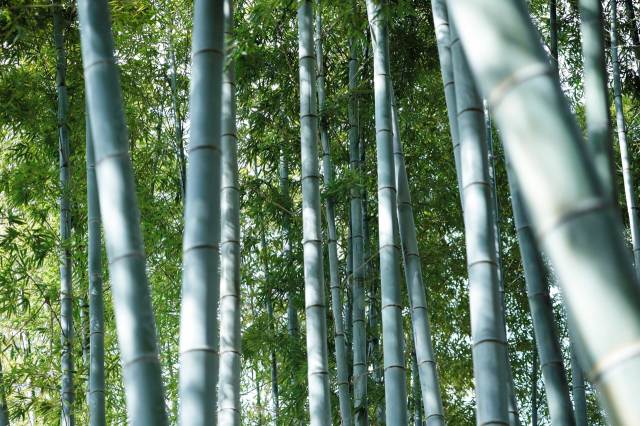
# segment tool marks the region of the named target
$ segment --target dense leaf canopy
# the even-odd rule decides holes
[[[297,2],[292,0],[239,1],[235,8],[235,43],[230,52],[235,60],[240,187],[241,191],[242,412],[243,424],[265,424],[274,419],[271,353],[275,351],[279,397],[278,424],[306,423],[308,407],[304,336],[287,334],[287,295],[291,295],[303,324],[304,314],[299,126]],[[56,424],[60,417],[60,394],[59,199],[56,68],[51,4],[29,0],[14,0],[0,4],[0,328],[0,394],[6,398],[11,420],[17,424]],[[192,14],[192,2],[181,0],[110,1],[117,62],[119,67],[135,177],[169,415],[172,422],[177,418],[178,344],[182,262],[183,199],[181,150],[188,150],[190,123],[188,108]],[[389,6],[391,70],[399,116],[444,407],[448,425],[474,425],[474,401],[464,228],[430,5],[427,0],[393,0]],[[349,2],[328,0],[321,3],[327,100],[325,110],[335,170],[333,185],[322,188],[323,203],[331,195],[335,200],[341,281],[346,302],[351,278],[346,263],[349,240],[349,196],[354,184],[366,190],[370,251],[366,278],[367,310],[380,310],[372,53],[364,2],[357,2],[355,15]],[[71,166],[70,196],[72,236],[67,245],[73,257],[74,315],[75,413],[78,424],[87,424],[88,325],[87,320],[87,217],[85,151],[85,100],[76,3],[64,0],[62,7],[67,64]],[[502,246],[509,353],[522,420],[526,423],[532,418],[532,387],[536,387],[540,418],[549,424],[542,379],[532,374],[535,347],[502,150],[496,142],[496,176]],[[558,1],[560,76],[563,89],[580,123],[584,124],[582,55],[577,0]],[[619,22],[623,101],[633,173],[640,177],[637,142],[640,138],[640,53],[630,34],[639,29],[620,5]],[[105,355],[107,424],[126,424],[126,410],[108,273],[105,266]],[[360,132],[365,149],[362,172],[349,170],[348,65],[350,39],[354,38],[359,59],[357,94]],[[384,392],[375,372],[383,366],[381,349],[369,354],[369,418],[375,421],[377,408],[384,403]],[[565,360],[569,366],[569,346],[562,296],[549,276]],[[529,6],[543,42],[549,39],[548,2],[532,0]],[[593,388],[587,387],[589,424],[605,424]],[[281,155],[288,159],[290,199],[280,192],[278,167]],[[406,359],[411,360],[412,342],[408,300],[403,283]],[[331,388],[336,389],[334,339],[328,339]],[[616,167],[620,216],[627,220],[620,167]],[[284,222],[291,221],[291,253],[283,252]],[[379,340],[380,324],[367,330],[367,341]],[[335,424],[339,424],[338,400],[334,391],[332,405]],[[177,138],[174,120],[176,114],[183,130]],[[410,395],[410,410],[422,403]],[[333,331],[333,317],[327,312],[328,329]],[[616,145],[613,158],[621,158]]]

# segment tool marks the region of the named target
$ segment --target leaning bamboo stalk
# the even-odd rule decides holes
[[[555,324],[555,318],[546,280],[543,260],[537,246],[533,230],[528,218],[517,181],[509,160],[506,161],[514,221],[517,233],[534,331],[535,341],[543,377],[548,408],[552,424],[557,425],[573,426],[575,422],[569,392],[569,387],[563,363],[563,357],[557,330]]]
[[[634,399],[640,390],[640,290],[609,201],[582,142],[579,130],[546,57],[523,3],[503,0],[458,0],[450,2],[450,10],[456,22],[475,77],[488,100],[501,132],[507,153],[513,164],[538,239],[544,247],[558,275],[570,317],[576,326],[580,362],[590,381],[596,385],[613,424],[631,424],[640,418],[640,408]],[[492,60],[499,51],[501,61]]]
[[[602,5],[600,0],[580,0],[580,6],[582,46],[584,61],[584,83],[586,120],[589,148],[597,173],[601,180],[603,188],[610,194],[611,202],[615,204],[617,200],[612,149],[612,141],[608,92],[605,50],[604,46]]]
[[[502,245],[498,196],[496,178],[495,159],[493,147],[493,136],[491,119],[486,106],[486,100],[483,103],[483,113],[485,121],[485,132],[487,144],[490,188],[490,194],[494,233],[494,244],[496,256],[496,262],[498,270],[498,286],[500,297],[500,309],[503,337],[507,344],[506,363],[507,373],[509,424],[512,426],[520,426],[521,424],[515,392],[515,386],[512,369],[510,361],[508,344],[507,339],[507,331],[505,301],[504,274],[502,267]]]
[[[502,304],[499,291],[492,206],[488,172],[488,155],[484,127],[484,110],[467,62],[466,55],[457,36],[456,27],[451,25],[451,50],[456,97],[458,129],[460,141],[460,171],[469,281],[472,351],[476,396],[476,417],[478,424],[509,424],[506,345],[502,312]]]
[[[373,49],[374,72],[375,113],[378,190],[378,220],[382,310],[383,348],[386,420],[386,424],[403,425],[408,424],[406,377],[404,353],[404,336],[401,317],[402,309],[399,269],[399,251],[397,227],[396,189],[393,150],[392,107],[391,105],[392,91],[390,76],[388,26],[384,1],[367,0],[366,4]]]
[[[301,147],[302,167],[301,171],[302,195],[303,238],[307,343],[310,424],[316,426],[331,424],[331,416],[328,371],[326,312],[325,304],[322,243],[320,220],[320,200],[317,139],[318,122],[315,85],[316,77],[313,35],[312,7],[311,0],[302,0],[298,5],[300,104]]]
[[[59,140],[60,220],[60,297],[61,351],[61,400],[62,404],[61,417],[61,425],[66,426],[73,426],[75,422],[73,410],[74,396],[73,373],[73,308],[71,251],[69,247],[71,234],[69,193],[70,189],[70,163],[69,130],[67,125],[68,103],[68,97],[66,83],[66,53],[64,45],[63,30],[62,4],[58,1],[53,4],[54,41],[56,52],[56,84],[58,101],[57,116],[57,124]]]
[[[423,405],[428,426],[444,425],[444,416],[438,376],[429,322],[427,304],[419,251],[413,210],[403,150],[400,136],[398,114],[395,96],[392,97],[392,107],[393,145],[395,170],[395,181],[397,189],[397,206],[398,222],[402,247],[405,277],[411,309],[411,318],[413,329],[414,347]]]
[[[86,112],[86,160],[87,166],[88,246],[89,300],[89,325],[90,329],[89,350],[89,379],[88,394],[89,416],[91,426],[106,426],[105,411],[105,382],[104,359],[104,311],[102,269],[100,208],[95,170],[94,150],[91,132],[91,120]]]
[[[129,423],[134,426],[143,425],[163,425],[167,424],[155,325],[145,267],[145,257],[129,147],[117,67],[113,53],[114,47],[108,2],[104,0],[77,0],[80,25],[83,65],[91,132],[95,156],[95,168],[101,214],[108,257],[117,332],[122,366]]]
[[[239,426],[241,410],[240,399],[241,349],[240,271],[240,238],[239,199],[235,91],[235,63],[233,59],[234,25],[232,0],[224,0],[224,20],[225,36],[224,43],[226,63],[223,78],[222,94],[221,151],[221,232],[220,251],[220,357],[218,403],[218,421],[220,425]]]
[[[432,0],[432,15],[433,19],[441,74],[443,84],[449,124],[450,132],[453,148],[455,166],[457,181],[461,199],[462,201],[462,188],[460,176],[461,165],[460,164],[460,147],[458,131],[455,85],[451,55],[451,39],[449,21],[446,3],[446,0]]]
[[[622,93],[622,86],[620,74],[620,64],[617,43],[617,0],[611,0],[611,42],[612,73],[614,89],[614,102],[616,114],[616,125],[619,145],[624,186],[629,222],[635,269],[638,277],[640,278],[640,218],[638,212],[639,208],[637,204],[633,175],[630,161],[626,130],[626,126],[623,108]]]
[[[334,335],[339,405],[341,420],[343,425],[352,425],[351,401],[349,390],[349,379],[348,364],[342,313],[342,307],[337,246],[337,236],[335,218],[335,198],[330,194],[326,199],[325,207],[327,226],[330,287],[333,319],[335,331]],[[322,149],[322,163],[324,184],[327,189],[332,186],[334,172],[331,157],[327,115],[326,110],[325,74],[322,37],[322,21],[320,0],[316,1],[317,6],[315,24],[315,38],[317,77],[317,90],[320,126],[320,137]]]

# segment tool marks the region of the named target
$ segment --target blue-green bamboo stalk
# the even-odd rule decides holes
[[[73,410],[74,398],[73,373],[73,313],[72,270],[71,255],[69,246],[71,233],[69,193],[70,176],[69,131],[67,123],[68,101],[66,82],[66,53],[64,45],[63,28],[65,24],[62,15],[62,4],[57,1],[53,5],[54,41],[57,56],[56,61],[56,84],[58,100],[57,117],[57,124],[59,140],[60,220],[60,295],[61,351],[61,401],[62,405],[61,414],[61,425],[66,426],[73,426],[75,422]]]
[[[105,411],[105,382],[104,359],[104,313],[101,244],[101,232],[100,209],[95,169],[94,151],[91,130],[91,121],[88,113],[86,113],[86,161],[87,165],[88,247],[89,301],[89,326],[90,330],[89,349],[89,379],[88,394],[89,416],[91,426],[106,426]]]
[[[400,426],[408,424],[406,376],[404,354],[404,334],[402,326],[402,301],[400,289],[399,258],[400,250],[397,232],[397,217],[395,173],[393,153],[392,87],[390,77],[388,26],[384,1],[367,0],[366,4],[373,48],[374,72],[375,112],[378,189],[378,219],[381,286],[384,372],[386,423]]]
[[[352,320],[353,304],[353,260],[352,231],[351,220],[348,227],[347,252],[345,257],[346,281],[346,287],[345,291],[346,295],[344,304],[343,315],[343,320],[345,336],[345,343],[347,347],[348,357],[349,361],[353,359],[353,352],[352,348],[353,344],[353,324]],[[353,363],[349,363],[349,377],[352,377],[353,373]]]
[[[532,426],[538,426],[538,386],[539,366],[538,355],[536,350],[534,348],[533,359],[532,363],[533,363],[531,375],[531,392],[530,396],[531,400],[531,420]]]
[[[0,361],[0,426],[10,426],[9,413],[6,397],[6,385],[3,379],[2,365]]]
[[[622,95],[622,86],[620,74],[620,66],[617,43],[617,4],[618,0],[611,0],[611,43],[610,41],[612,64],[612,73],[614,89],[614,102],[616,113],[616,123],[619,146],[621,158],[621,163],[625,193],[627,208],[628,212],[635,269],[638,277],[640,280],[640,219],[638,213],[639,208],[637,204],[633,175],[630,162],[629,151],[626,132],[626,126],[623,108]]]
[[[572,392],[575,415],[575,426],[587,426],[587,410],[584,373],[579,364],[575,339],[571,330],[572,326],[573,325],[569,324],[570,346],[570,350],[571,356],[570,360],[572,369]]]
[[[351,228],[353,308],[352,315],[348,320],[352,322],[353,336],[352,344],[353,364],[354,414],[355,426],[364,426],[368,424],[367,395],[368,370],[367,363],[367,342],[365,316],[365,291],[364,287],[365,275],[365,265],[363,231],[362,188],[357,184],[350,189],[350,224]],[[350,38],[349,44],[348,82],[349,94],[348,108],[349,130],[348,134],[349,146],[350,170],[355,174],[361,171],[360,161],[358,111],[357,95],[355,93],[357,86],[357,71],[358,67],[357,54],[357,47],[355,38]],[[353,2],[352,14],[356,12],[355,2]]]
[[[315,84],[316,80],[315,57],[313,37],[312,5],[311,0],[300,0],[298,8],[299,55],[301,147],[302,166],[301,170],[302,192],[303,239],[305,290],[305,305],[306,319],[310,422],[312,426],[331,425],[330,396],[328,378],[327,336],[323,265],[322,238],[320,220],[320,200],[317,139],[318,121]]]
[[[552,424],[570,426],[576,424],[569,396],[569,387],[563,363],[563,358],[547,283],[545,273],[543,260],[539,251],[529,219],[522,200],[522,196],[514,172],[511,168],[511,164],[507,159],[506,164],[509,182],[514,220],[519,244],[533,325],[536,345],[542,371],[548,408]]]
[[[460,141],[460,170],[469,280],[472,350],[476,396],[476,419],[478,424],[510,424],[508,411],[509,397],[504,319],[502,315],[502,301],[499,293],[498,270],[496,258],[494,226],[488,170],[488,155],[484,127],[483,107],[454,26],[450,22],[452,60],[455,83],[458,128]]]
[[[224,0],[196,0],[194,7],[194,20],[192,42],[192,73],[190,95],[190,116],[191,123],[184,220],[183,259],[183,274],[180,334],[179,424],[192,426],[216,424],[217,410],[218,354],[218,333],[217,310],[219,291],[219,269],[221,162],[221,109],[224,56],[223,49],[224,15],[223,10]]]
[[[274,337],[274,316],[272,300],[272,292],[270,286],[270,274],[267,256],[267,248],[264,229],[261,229],[260,237],[261,245],[261,256],[264,275],[264,280],[266,291],[266,305],[269,334]],[[280,407],[279,394],[278,368],[276,351],[273,345],[270,351],[270,364],[271,386],[271,399],[273,407],[273,422],[278,425]],[[258,407],[260,405],[258,396]]]
[[[169,47],[171,58],[171,67],[172,71],[170,80],[171,86],[172,110],[174,122],[174,131],[177,148],[180,171],[180,187],[182,200],[184,201],[186,190],[186,161],[184,149],[182,124],[178,108],[177,77],[177,67],[174,47],[170,36],[169,43]]]
[[[100,208],[108,256],[115,315],[122,366],[129,423],[134,426],[145,425],[161,426],[167,423],[155,324],[145,268],[145,257],[134,181],[117,67],[113,53],[113,40],[108,2],[104,0],[77,0],[80,25],[83,63],[89,115],[91,119],[91,131],[95,156],[95,166]]]
[[[444,425],[444,416],[438,376],[428,316],[428,311],[415,224],[408,179],[400,135],[398,115],[395,96],[392,97],[392,121],[395,174],[395,181],[397,189],[397,214],[401,240],[406,284],[411,308],[411,316],[416,360],[418,365],[416,369],[419,373],[422,401],[428,426]],[[414,376],[414,381],[419,378]]]
[[[601,180],[603,188],[609,193],[612,203],[617,203],[613,156],[612,151],[612,141],[608,92],[608,84],[603,33],[604,25],[602,11],[602,5],[600,0],[580,0],[581,31],[582,37],[582,48],[584,60],[584,83],[586,119],[589,147],[597,173]]]
[[[549,11],[549,15],[550,51],[551,61],[557,75],[559,76],[559,70],[558,31],[557,8],[557,0],[548,0]]]
[[[339,406],[342,425],[352,425],[351,400],[349,390],[349,373],[342,312],[342,307],[337,246],[337,236],[335,220],[335,198],[331,195],[326,198],[325,206],[327,226],[329,266],[331,301],[335,332],[335,349]],[[333,183],[334,170],[331,158],[327,116],[326,111],[325,74],[322,39],[322,12],[320,0],[316,1],[315,39],[317,78],[317,87],[320,128],[320,137],[322,149],[322,160],[323,175],[325,188],[330,188]]]
[[[241,346],[240,273],[240,240],[239,197],[237,150],[235,91],[235,63],[233,59],[234,25],[232,0],[224,0],[225,54],[226,61],[223,79],[222,95],[221,150],[221,240],[220,244],[221,254],[220,283],[220,357],[218,403],[218,416],[220,425],[239,426],[241,410],[240,400]]]
[[[423,426],[422,412],[420,406],[420,402],[421,398],[420,395],[421,391],[420,388],[420,384],[418,368],[418,364],[415,351],[412,351],[412,366],[411,373],[412,383],[412,387],[414,406],[414,426]]]
[[[636,69],[640,69],[640,33],[638,29],[634,8],[634,0],[624,0],[625,7],[630,35],[632,42],[634,54],[638,68]]]
[[[290,288],[287,292],[287,328],[289,335],[294,337],[298,335],[299,331],[298,313],[294,301],[294,296],[293,292]],[[279,185],[282,196],[287,208],[290,206],[290,201],[288,175],[288,163],[283,151],[280,156],[279,167]],[[291,260],[291,251],[290,222],[289,211],[286,210],[283,221],[284,234],[283,251],[283,255],[286,261]]]
[[[432,0],[432,12],[442,80],[443,84],[448,116],[450,132],[453,148],[455,167],[458,186],[461,200],[462,200],[462,189],[460,173],[461,168],[460,161],[460,145],[458,133],[457,112],[455,89],[455,83],[453,73],[453,67],[451,57],[451,40],[449,23],[446,0]]]
[[[576,327],[580,363],[592,383],[596,385],[612,424],[633,424],[640,416],[640,408],[635,399],[640,390],[640,360],[638,346],[640,339],[640,290],[621,236],[621,231],[605,192],[588,155],[577,125],[530,20],[524,3],[504,0],[456,0],[449,4],[476,79],[483,90],[502,135],[505,147],[522,188],[523,198],[530,214],[536,235],[557,272],[570,318]],[[501,61],[494,61],[496,52],[500,52]]]
[[[496,262],[498,270],[498,286],[500,297],[500,309],[503,335],[505,343],[507,340],[504,279],[502,265],[502,252],[499,209],[496,180],[495,161],[493,146],[493,139],[491,119],[486,106],[486,100],[483,103],[483,110],[485,121],[485,132],[487,144],[488,158],[488,172],[490,184],[490,193],[494,235],[494,244],[496,256]],[[511,365],[509,357],[509,349],[507,344],[506,364],[507,372],[507,382],[509,397],[509,422],[511,426],[520,426],[521,424],[515,392],[515,387]]]

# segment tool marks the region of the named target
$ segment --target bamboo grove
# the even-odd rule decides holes
[[[251,0],[51,0],[17,0],[0,4],[0,262],[0,425],[334,425],[640,425],[640,227],[636,186],[640,132],[640,7],[634,0]]]

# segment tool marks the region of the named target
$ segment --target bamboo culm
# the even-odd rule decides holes
[[[352,260],[352,292],[353,302],[352,317],[348,319],[352,324],[353,336],[352,343],[353,365],[354,412],[355,426],[364,426],[368,425],[367,392],[368,373],[367,362],[367,338],[365,316],[365,291],[364,287],[365,275],[365,265],[363,233],[362,188],[358,185],[354,185],[350,192],[350,215]],[[348,87],[350,92],[348,107],[349,131],[348,135],[350,167],[351,173],[359,173],[361,169],[360,160],[358,116],[358,106],[355,91],[357,87],[357,70],[358,66],[357,57],[356,41],[353,37],[349,42]],[[352,12],[356,11],[354,2]]]
[[[335,200],[334,196],[327,196],[325,207],[326,214],[331,302],[335,333],[335,350],[339,407],[341,420],[343,425],[352,425],[351,400],[349,390],[349,378],[348,363],[344,331],[337,245],[337,236],[335,218]],[[331,159],[328,123],[325,111],[326,102],[324,64],[322,37],[322,12],[320,0],[316,1],[315,36],[316,63],[317,71],[317,90],[320,130],[320,137],[322,149],[322,164],[324,184],[327,189],[333,184],[334,169]]]
[[[493,220],[494,238],[494,244],[496,256],[496,262],[498,270],[498,286],[501,306],[500,308],[503,337],[505,342],[507,342],[507,332],[505,302],[504,276],[502,266],[502,251],[498,197],[496,179],[496,169],[493,145],[493,133],[490,115],[486,107],[486,100],[483,103],[483,110],[485,121],[485,131],[488,155],[488,166],[489,174],[491,207]],[[512,426],[521,426],[521,423],[515,393],[515,387],[512,369],[509,356],[509,349],[507,343],[506,363],[507,373],[509,424]]]
[[[557,8],[557,0],[548,0],[549,12],[549,23],[550,43],[549,47],[552,64],[554,68],[557,75],[559,76],[559,62],[558,35],[558,31]]]
[[[109,262],[110,277],[129,423],[134,426],[161,426],[167,424],[155,325],[145,267],[145,257],[134,181],[117,67],[113,53],[114,47],[108,2],[104,0],[77,0],[83,63],[87,100],[95,158],[95,168],[101,216]]]
[[[400,287],[399,254],[400,250],[397,232],[397,217],[395,171],[393,154],[392,91],[390,76],[388,27],[385,1],[367,0],[366,4],[372,44],[374,69],[375,115],[378,188],[378,217],[382,320],[385,404],[386,423],[400,426],[408,424],[406,375],[404,352],[404,337],[402,319],[402,301]]]
[[[460,146],[458,133],[457,112],[455,89],[455,85],[451,55],[451,39],[446,0],[432,0],[432,14],[436,38],[442,80],[443,84],[451,137],[453,148],[456,175],[461,201],[462,199],[462,188],[460,174],[461,167],[460,162]]]
[[[576,346],[577,342],[572,331],[572,324],[569,324],[570,346],[570,359],[572,370],[572,376],[571,380],[572,384],[572,392],[575,415],[575,426],[587,426],[587,410],[584,373],[579,363]]]
[[[608,420],[614,424],[630,424],[640,417],[640,407],[634,401],[640,390],[640,360],[636,345],[640,338],[640,287],[621,236],[621,229],[583,143],[579,129],[541,45],[524,3],[504,0],[458,0],[449,4],[449,10],[456,23],[475,78],[488,101],[501,133],[507,155],[512,162],[537,238],[550,260],[559,279],[569,317],[576,326],[580,363],[591,383],[595,385],[608,413]],[[501,62],[492,61],[496,52],[500,52]]]
[[[632,41],[634,54],[635,54],[636,62],[640,70],[640,31],[637,24],[634,8],[634,4],[633,0],[624,0],[627,17],[629,23],[629,27],[630,35]]]
[[[95,167],[94,151],[91,130],[91,121],[88,113],[86,113],[86,155],[87,177],[88,235],[89,314],[89,326],[90,330],[89,349],[89,375],[88,398],[90,426],[106,426],[105,409],[104,333],[104,309],[102,271],[100,207],[99,203]]]
[[[539,357],[543,378],[549,413],[552,424],[557,425],[571,426],[575,424],[574,416],[569,395],[569,387],[563,363],[563,357],[557,330],[555,324],[555,318],[546,279],[543,260],[536,243],[534,233],[528,218],[515,174],[511,167],[511,162],[506,161],[514,221],[517,233],[534,331],[535,341],[537,349],[535,355]]]
[[[9,412],[6,399],[5,388],[5,384],[3,380],[4,376],[3,375],[1,361],[0,364],[0,426],[10,426]]]
[[[423,422],[422,413],[420,405],[420,397],[421,393],[420,388],[420,383],[418,369],[418,365],[415,351],[412,351],[412,356],[411,363],[412,367],[411,372],[412,384],[412,388],[414,408],[414,426],[423,426]]]
[[[533,363],[531,377],[531,420],[532,426],[538,426],[538,386],[539,366],[538,355],[534,348],[533,358],[532,363]]]
[[[289,215],[290,197],[289,192],[288,163],[284,152],[282,152],[280,158],[279,164],[280,190],[287,209],[284,215],[283,224],[285,239],[283,243],[283,256],[287,261],[291,260],[290,218]],[[294,337],[298,335],[299,331],[298,313],[294,301],[293,289],[287,290],[287,328],[289,335]]]
[[[601,180],[604,190],[608,193],[613,204],[617,204],[614,163],[613,159],[609,96],[603,33],[604,25],[602,11],[602,5],[600,0],[580,0],[579,4],[580,8],[581,24],[582,46],[584,61],[584,91],[589,150],[597,173]]]
[[[305,289],[305,306],[306,318],[310,424],[314,426],[331,425],[331,414],[328,369],[326,311],[324,285],[320,200],[317,139],[318,123],[315,86],[316,82],[315,56],[313,39],[312,0],[301,0],[298,7],[300,104],[301,148],[302,165],[301,169],[304,271]]]
[[[59,168],[60,190],[59,204],[60,210],[60,299],[61,349],[61,401],[62,405],[61,416],[61,426],[73,426],[75,423],[73,410],[74,398],[73,371],[73,309],[71,252],[69,247],[71,234],[69,193],[70,189],[70,158],[69,131],[67,123],[68,103],[68,97],[66,83],[66,54],[63,35],[65,23],[63,19],[62,6],[60,2],[53,3],[54,42],[57,56],[56,61],[56,84],[58,101],[57,114],[57,123],[59,142]]]
[[[444,418],[439,381],[432,342],[425,291],[414,216],[403,150],[400,135],[398,113],[395,96],[392,97],[392,119],[394,162],[395,168],[395,181],[397,189],[397,214],[402,248],[405,277],[410,304],[414,343],[417,366],[416,370],[419,374],[422,401],[428,426],[444,425]],[[415,382],[419,377],[414,377]]]
[[[620,64],[617,43],[617,6],[618,0],[611,0],[611,41],[610,41],[612,64],[612,72],[614,92],[614,101],[616,116],[616,123],[619,147],[621,158],[621,164],[625,194],[626,202],[628,213],[635,270],[639,280],[640,278],[640,219],[639,215],[633,175],[630,162],[629,149],[627,141],[626,126],[623,108],[622,93],[622,85],[620,73]]]
[[[499,291],[492,206],[488,170],[488,156],[485,134],[482,102],[478,94],[461,45],[457,36],[456,27],[450,24],[451,48],[457,109],[457,118],[460,143],[460,154],[462,195],[466,242],[471,320],[472,352],[476,395],[476,417],[478,424],[491,423],[509,425],[506,345],[501,300]]]
[[[215,424],[217,415],[218,343],[217,309],[219,294],[219,267],[221,167],[221,109],[224,57],[223,53],[224,23],[223,0],[196,0],[194,7],[194,18],[192,42],[192,73],[190,93],[190,138],[184,218],[182,298],[180,321],[180,364],[179,395],[180,399],[179,424],[193,426]]]
[[[239,196],[235,96],[235,63],[233,59],[234,25],[232,0],[224,0],[224,31],[225,67],[223,77],[222,97],[221,146],[221,231],[220,252],[220,358],[218,400],[218,420],[221,425],[239,426],[241,409],[240,400],[241,350],[240,270],[240,241]]]

